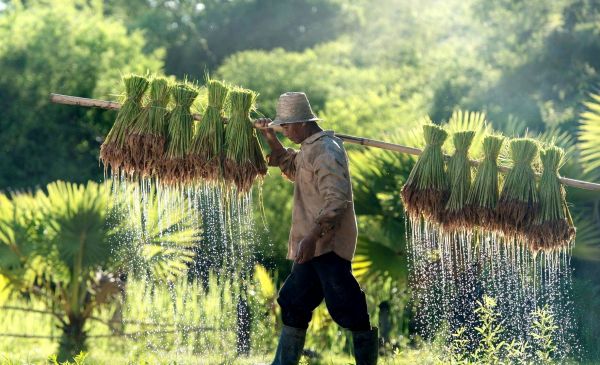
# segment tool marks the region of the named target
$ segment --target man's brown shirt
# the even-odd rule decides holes
[[[333,236],[327,235],[317,241],[315,257],[332,251],[341,257],[351,261],[354,255],[357,238],[357,228],[347,156],[341,140],[333,135],[333,131],[323,131],[312,135],[302,142],[300,150],[288,149],[272,153],[268,159],[269,166],[278,166],[286,177],[294,182],[294,196],[291,228],[288,245],[288,259],[294,259],[297,251],[299,242],[308,234],[315,223],[320,225],[326,230],[333,229]]]

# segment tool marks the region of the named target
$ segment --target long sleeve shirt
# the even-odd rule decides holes
[[[356,248],[357,234],[356,216],[354,210],[352,189],[348,164],[348,159],[341,140],[333,135],[333,131],[323,131],[314,134],[304,140],[301,144],[300,150],[288,149],[274,151],[268,158],[268,165],[273,166],[278,166],[286,177],[294,183],[294,189],[292,223],[289,237],[287,258],[294,260],[300,242],[317,223],[326,233],[316,242],[315,257],[332,251],[341,257],[351,261]]]

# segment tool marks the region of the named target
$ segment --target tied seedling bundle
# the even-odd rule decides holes
[[[128,172],[132,172],[132,167],[129,163],[127,137],[133,124],[140,114],[142,110],[142,99],[148,87],[149,83],[146,77],[135,75],[129,75],[122,78],[125,86],[126,97],[118,113],[114,124],[100,148],[100,157],[105,167],[105,171],[109,165],[113,173],[118,175],[121,170]]]
[[[187,156],[190,149],[193,137],[194,123],[194,119],[191,111],[191,107],[195,99],[198,95],[198,90],[193,86],[187,83],[179,83],[172,88],[171,95],[175,104],[173,109],[169,114],[167,129],[167,145],[163,159],[161,162],[161,169],[160,178],[165,182],[170,184],[189,181],[191,168]]]
[[[225,130],[225,142],[224,177],[226,182],[235,184],[239,192],[248,192],[251,188],[254,181],[257,177],[266,175],[267,169],[266,162],[254,129],[250,115],[256,96],[253,91],[244,89],[236,89],[230,92],[231,109],[230,118]]]
[[[224,146],[225,132],[223,120],[224,115],[223,108],[229,89],[226,85],[219,81],[215,80],[210,80],[208,86],[208,104],[201,122],[199,123],[195,134],[190,153],[190,161],[193,167],[195,178],[204,178],[210,181],[217,181],[222,175],[222,162],[224,150]]]
[[[566,203],[566,193],[564,188],[559,181],[559,169],[564,162],[564,152],[560,147],[551,146],[542,151],[540,155],[543,167],[543,171],[539,183],[539,204],[540,208],[539,213],[530,231],[530,245],[536,250],[548,250],[559,248],[570,247],[575,237],[575,230],[569,210]]]
[[[518,138],[510,141],[510,147],[513,163],[512,167],[506,176],[498,204],[497,209],[500,226],[505,236],[521,239],[523,235],[533,222],[539,210],[539,203],[538,192],[536,186],[535,174],[532,165],[538,154],[538,145],[536,141],[528,138]]]
[[[467,228],[468,223],[466,206],[469,192],[471,187],[471,168],[468,156],[468,151],[475,135],[475,131],[463,131],[454,133],[453,139],[455,150],[448,163],[448,169],[447,173],[450,184],[450,194],[443,219],[442,226],[445,231],[454,231]]]
[[[128,139],[128,143],[130,154],[130,162],[135,170],[142,176],[149,176],[153,174],[164,153],[167,110],[167,105],[169,101],[169,83],[167,79],[163,77],[155,77],[150,84],[149,100],[132,127]]]
[[[414,166],[401,192],[403,203],[408,216],[412,219],[418,219],[421,215],[427,220],[440,223],[444,212],[449,193],[449,185],[447,176],[444,167],[444,157],[442,151],[442,146],[447,137],[447,132],[442,128],[436,125],[428,124],[423,126],[424,137],[426,145]]]
[[[467,219],[471,225],[477,225],[488,231],[493,231],[499,229],[496,209],[499,197],[498,162],[498,157],[504,141],[504,138],[500,136],[486,136],[483,142],[483,147],[484,159],[480,162],[467,202],[467,208],[468,210]]]

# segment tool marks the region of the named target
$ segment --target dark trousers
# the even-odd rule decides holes
[[[351,262],[340,257],[335,252],[331,252],[314,258],[303,264],[294,263],[291,274],[287,277],[279,293],[278,302],[282,311],[282,322],[288,326],[307,330],[314,309],[325,299],[328,310],[334,321],[344,328],[354,331],[363,331],[371,329],[365,295],[352,273]]]

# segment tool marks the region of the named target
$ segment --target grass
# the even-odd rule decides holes
[[[250,356],[238,357],[235,352],[235,299],[239,293],[238,283],[221,280],[213,272],[205,284],[181,280],[169,286],[129,279],[123,314],[125,327],[113,326],[113,331],[131,333],[140,332],[160,325],[159,329],[177,328],[174,333],[163,335],[152,333],[132,337],[96,337],[112,333],[106,323],[116,314],[117,306],[95,313],[96,321],[90,321],[87,327],[90,337],[85,364],[182,364],[270,364],[273,357],[278,331],[267,305],[276,293],[272,280],[258,275],[248,287],[249,300],[254,320],[252,326],[252,350]],[[407,337],[401,337],[379,362],[380,365],[428,364],[448,364],[460,358],[469,360],[465,364],[483,363],[479,360],[507,357],[511,350],[514,357],[519,354],[518,348],[508,344],[499,345],[502,322],[495,312],[495,301],[486,297],[476,313],[481,319],[480,331],[483,339],[478,344],[476,353],[467,356],[466,343],[461,343],[459,333],[449,343],[443,335],[431,343],[417,342],[409,345]],[[60,333],[51,317],[44,314],[3,309],[1,313],[0,334],[15,333],[56,336],[54,340],[48,339],[0,338],[0,365],[25,364],[47,364],[47,358],[56,352]],[[309,330],[305,348],[319,355],[303,358],[301,364],[323,364],[340,365],[353,364],[354,360],[343,343],[349,334],[331,322],[323,305],[315,311]],[[550,313],[541,308],[535,316],[536,320],[533,324],[537,337],[529,344],[541,352],[534,355],[546,361],[554,352],[551,333],[555,328]],[[21,298],[11,298],[0,305],[24,308],[43,311],[45,307],[42,302]],[[220,331],[194,332],[190,327],[199,325],[216,328]]]
[[[252,351],[249,357],[237,357],[235,351],[235,300],[239,290],[236,283],[230,283],[213,274],[208,279],[206,288],[199,282],[179,281],[168,287],[163,284],[153,284],[130,279],[127,288],[127,295],[123,311],[124,327],[114,326],[112,331],[134,333],[149,329],[178,329],[176,333],[164,335],[150,333],[133,337],[96,337],[110,334],[111,330],[105,323],[113,319],[118,305],[94,314],[98,320],[88,322],[86,329],[89,333],[88,352],[85,364],[254,364],[262,363],[270,364],[275,349],[278,332],[273,316],[277,313],[264,313],[268,302],[277,292],[273,290],[263,296],[258,277],[249,287],[251,309],[254,320],[252,326]],[[46,314],[3,309],[0,313],[3,319],[0,323],[0,333],[48,335],[56,339],[13,338],[5,337],[0,339],[0,364],[45,364],[48,356],[56,353],[60,333],[51,317]],[[352,364],[354,359],[337,344],[348,335],[331,321],[323,305],[317,309],[308,334],[306,348],[319,354],[318,358],[305,358],[305,364]],[[425,349],[417,350],[404,348],[382,359],[379,364],[401,364],[430,363],[415,360],[434,358],[433,354]],[[45,307],[40,301],[12,298],[2,305],[43,311]],[[214,327],[220,331],[193,332],[191,326]]]
[[[219,355],[194,355],[182,356],[175,353],[151,353],[133,359],[122,354],[108,351],[94,351],[89,353],[82,364],[89,365],[137,364],[144,365],[205,365],[221,365],[225,364],[242,365],[270,364],[273,358],[273,354],[260,355],[238,358]],[[384,357],[380,357],[378,365],[386,365],[439,364],[437,358],[431,350],[406,350]],[[20,349],[5,356],[0,350],[0,365],[35,364],[53,364],[47,360],[49,356],[38,350],[34,352]],[[303,356],[299,364],[310,365],[343,365],[354,364],[354,357],[331,354],[325,354],[318,360]]]

